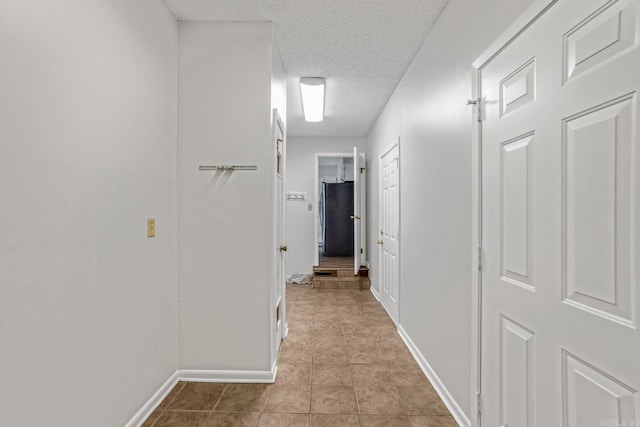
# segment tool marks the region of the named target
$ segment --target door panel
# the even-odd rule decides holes
[[[500,406],[500,424],[512,426],[535,426],[535,333],[501,315],[500,348],[500,388],[499,392]]]
[[[638,162],[638,124],[637,93],[640,88],[640,64],[638,23],[639,0],[558,0],[549,7],[480,68],[479,83],[483,103],[482,142],[482,243],[484,264],[482,270],[482,423],[486,426],[565,426],[638,425],[640,421],[640,365],[637,361],[640,346],[636,309],[640,304],[637,273],[640,220]]]
[[[354,194],[353,203],[354,205],[353,212],[354,243],[353,247],[354,249],[353,253],[354,263],[354,275],[358,275],[361,264],[361,236],[360,234],[361,204],[360,173],[360,159],[357,147],[354,147],[353,152],[353,175],[354,179],[353,188],[353,196]]]
[[[400,213],[399,208],[400,204],[399,193],[399,146],[396,142],[394,146],[384,153],[380,159],[381,180],[380,185],[380,207],[379,220],[380,224],[379,257],[380,262],[381,300],[385,308],[394,322],[398,323],[399,305],[399,249]]]

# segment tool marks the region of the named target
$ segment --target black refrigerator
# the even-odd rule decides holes
[[[341,183],[324,183],[323,189],[324,209],[324,239],[323,256],[335,256],[346,257],[354,255],[354,226],[351,217],[354,213],[354,190],[353,181],[348,181]]]

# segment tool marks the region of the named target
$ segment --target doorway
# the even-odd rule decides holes
[[[314,203],[317,207],[315,220],[314,245],[314,267],[343,268],[352,267],[355,276],[359,272],[362,262],[364,252],[362,239],[365,235],[362,231],[363,221],[362,196],[364,192],[364,154],[359,153],[354,146],[354,153],[315,153],[315,180]]]
[[[353,229],[351,217],[353,213],[353,157],[348,152],[338,155],[322,155],[317,158],[318,173],[316,177],[318,184],[317,214],[315,219],[317,228],[317,245],[318,259],[317,266],[326,267],[341,267],[353,265],[354,245]]]

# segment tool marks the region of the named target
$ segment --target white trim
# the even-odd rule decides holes
[[[482,245],[481,234],[481,169],[480,165],[481,143],[481,123],[477,121],[477,111],[474,107],[473,111],[472,142],[472,229],[471,261],[470,263],[471,271],[471,353],[470,404],[473,409],[477,404],[477,393],[481,392],[481,316],[482,312],[481,303],[481,296],[482,288],[481,273],[478,269],[478,248]],[[474,100],[479,98],[479,69],[472,68],[472,94]],[[480,416],[475,414],[472,418],[472,427],[480,426]]]
[[[504,31],[476,60],[472,63],[472,67],[477,69],[481,68],[505,48],[534,22],[559,0],[537,0]]]
[[[380,301],[380,297],[378,293],[375,289],[373,285],[371,283],[370,290],[374,297],[379,303]]]
[[[275,382],[277,371],[277,367],[275,363],[270,371],[245,371],[223,370],[180,370],[178,376],[180,381],[193,382],[209,382],[232,383],[271,383]]]
[[[179,380],[178,377],[178,372],[176,371],[171,375],[142,407],[131,419],[130,421],[125,424],[125,427],[140,427],[172,390]]]
[[[403,328],[402,326],[398,326],[398,333],[407,346],[415,359],[435,390],[456,421],[460,426],[469,427],[470,425],[470,420],[449,392],[442,381],[439,378],[436,373],[424,357]]]
[[[320,157],[354,158],[353,152],[350,153],[314,153],[314,198],[313,203],[314,211],[314,266],[318,266],[319,264],[318,220],[319,210],[318,212],[319,194],[319,161]]]

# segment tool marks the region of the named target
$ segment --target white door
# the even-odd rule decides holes
[[[397,141],[393,146],[384,152],[380,159],[380,206],[379,210],[380,238],[378,242],[379,250],[379,275],[381,294],[380,292],[381,301],[387,311],[396,324],[398,323],[399,303],[399,236],[400,226],[399,205],[400,201],[399,160],[399,145]]]
[[[353,152],[354,152],[353,161],[353,173],[354,181],[353,185],[354,203],[354,213],[352,217],[353,221],[354,233],[354,274],[358,275],[361,264],[361,255],[362,251],[361,236],[361,220],[362,216],[361,207],[361,198],[363,195],[360,188],[360,159],[357,147],[354,147]]]
[[[277,354],[280,344],[286,333],[286,305],[285,300],[286,294],[285,269],[285,257],[287,249],[285,236],[284,197],[285,157],[286,150],[285,133],[283,124],[276,110],[274,113],[275,118],[274,153],[274,244],[275,256],[273,298],[274,310],[273,314],[274,318],[274,338],[273,347],[274,355]]]
[[[536,2],[533,7],[550,6],[545,12],[524,23],[511,41],[495,45],[479,70],[480,98],[485,98],[481,136],[482,186],[481,217],[483,255],[482,290],[481,370],[483,413],[481,417],[483,426],[540,426],[591,427],[640,425],[640,335],[637,322],[637,310],[640,305],[637,273],[640,225],[638,159],[638,92],[640,88],[639,19],[639,0],[549,0]]]
[[[357,168],[354,172],[359,178],[359,183],[358,187],[359,191],[359,204],[360,208],[359,215],[359,234],[360,232],[359,241],[359,261],[359,267],[365,265],[367,260],[366,253],[366,220],[367,222],[366,213],[366,157],[365,153],[358,153],[357,161],[358,163]]]

